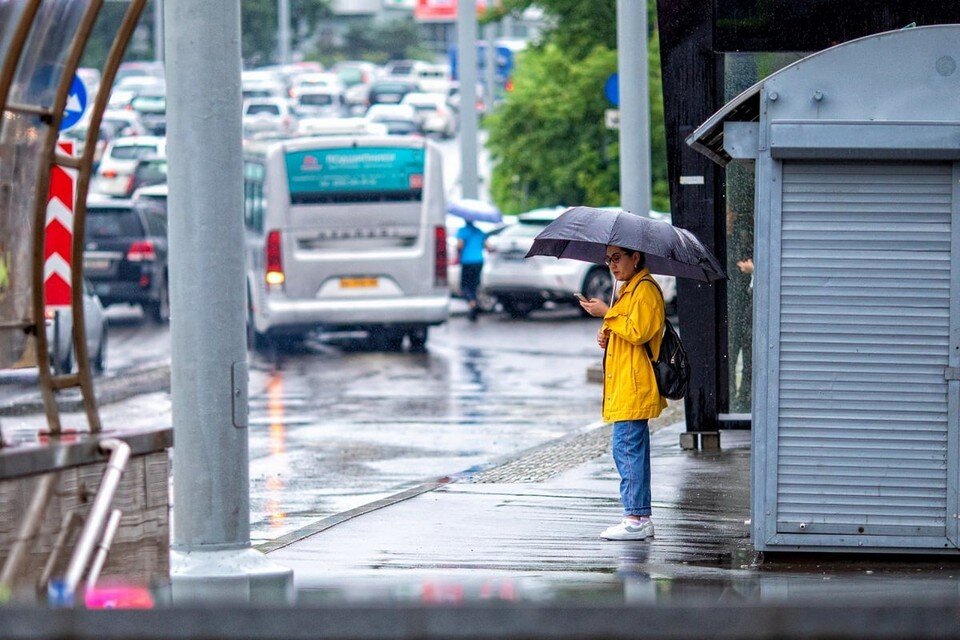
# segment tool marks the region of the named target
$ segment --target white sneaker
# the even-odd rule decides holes
[[[630,519],[624,518],[619,524],[609,527],[600,534],[600,537],[607,540],[642,540],[654,537],[654,526],[652,520],[647,519],[639,523]]]

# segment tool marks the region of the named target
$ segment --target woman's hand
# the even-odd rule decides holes
[[[604,317],[609,309],[608,305],[596,298],[592,298],[585,301],[580,301],[580,306],[590,315],[594,317]]]
[[[602,328],[597,332],[597,341],[600,348],[605,349],[609,340],[609,330]]]

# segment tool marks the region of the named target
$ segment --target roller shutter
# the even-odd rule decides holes
[[[840,534],[878,536],[944,537],[946,531],[948,482],[947,458],[948,386],[943,374],[949,357],[952,190],[951,164],[783,162],[780,277],[781,281],[776,493],[776,521],[778,534]]]

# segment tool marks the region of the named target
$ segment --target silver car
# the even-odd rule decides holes
[[[73,324],[72,310],[68,307],[57,311],[51,310],[46,313],[46,331],[50,352],[50,358],[55,374],[65,374],[74,370],[76,363],[72,340]],[[105,369],[107,344],[107,319],[102,304],[89,283],[84,281],[82,298],[83,302],[87,349],[95,373],[103,373]]]
[[[578,305],[575,293],[581,293],[588,298],[597,298],[607,301],[611,296],[613,281],[609,269],[604,266],[575,260],[564,260],[543,256],[524,259],[535,238],[547,225],[565,211],[565,206],[534,210],[517,216],[517,223],[508,227],[488,241],[490,252],[482,274],[482,291],[485,295],[496,298],[505,311],[514,317],[523,317],[549,303]],[[668,310],[673,306],[676,295],[675,277],[654,274],[654,278],[661,287]],[[651,216],[668,219],[667,213],[651,212]]]

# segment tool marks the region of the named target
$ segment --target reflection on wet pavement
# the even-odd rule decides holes
[[[488,598],[538,602],[643,603],[711,602],[722,603],[769,601],[789,603],[843,599],[866,602],[916,598],[955,600],[960,594],[960,566],[953,557],[922,558],[816,555],[763,557],[753,552],[749,536],[749,432],[723,432],[724,450],[708,453],[683,452],[678,447],[679,424],[652,436],[656,538],[647,542],[606,542],[599,539],[599,530],[619,517],[616,471],[606,456],[541,482],[455,483],[336,526],[271,553],[271,559],[295,568],[301,602],[409,601],[426,602],[439,594],[450,601],[465,602]]]
[[[427,352],[380,353],[346,343],[342,345],[308,341],[302,350],[285,352],[275,360],[256,358],[252,361],[250,430],[252,538],[255,544],[272,539],[325,517],[351,509],[425,480],[452,475],[501,457],[562,436],[598,419],[599,388],[586,382],[585,369],[595,361],[594,322],[569,314],[546,314],[542,322],[501,322],[497,317],[486,317],[471,327],[462,318],[431,331]]]

